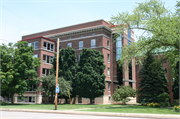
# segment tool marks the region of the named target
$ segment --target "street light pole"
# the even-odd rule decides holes
[[[55,87],[57,87],[58,83],[58,72],[59,58],[59,38],[57,38],[57,56],[56,69],[56,82]],[[57,110],[57,98],[58,100],[57,96],[58,98],[58,93],[56,91],[55,94],[55,110]]]

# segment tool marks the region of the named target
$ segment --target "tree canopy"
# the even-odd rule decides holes
[[[134,56],[139,58],[136,58],[136,63],[142,63],[142,60],[147,57],[146,53],[150,51],[155,52],[160,52],[164,54],[162,58],[167,57],[170,64],[170,67],[175,67],[177,63],[178,60],[179,62],[179,49],[180,31],[180,27],[179,10],[180,2],[177,3],[176,9],[177,13],[173,13],[164,6],[165,3],[159,0],[150,0],[142,3],[137,3],[137,6],[133,9],[132,13],[126,12],[118,13],[118,15],[116,16],[112,16],[110,22],[115,25],[117,25],[116,30],[119,32],[124,33],[124,30],[128,28],[133,30],[134,29],[140,30],[144,32],[141,36],[137,37],[138,41],[133,42],[132,41],[131,46],[127,46],[127,45],[123,47],[121,56],[119,62],[120,66],[121,65],[125,62],[123,61],[130,62]]]
[[[64,48],[60,50],[59,55],[59,70],[58,77],[62,77],[67,81],[71,81],[71,85],[73,89],[75,88],[75,82],[74,84],[75,79],[75,75],[77,68],[77,61],[75,53],[75,50],[73,48],[69,47],[65,48]],[[53,72],[56,76],[56,63],[57,55],[55,55],[54,59],[52,65],[53,63],[54,70],[53,68]],[[76,95],[75,91],[76,90],[71,90],[71,97],[75,97]],[[68,96],[64,98],[69,98]]]
[[[94,49],[93,50],[91,49],[83,48],[82,52],[80,54],[80,60],[78,63],[78,68],[76,78],[76,82],[75,80],[76,86],[76,91],[78,96],[79,94],[79,97],[83,97],[88,98],[90,99],[90,103],[92,104],[92,100],[96,97],[102,96],[104,94],[105,84],[105,76],[104,72],[105,68],[104,62],[104,58],[103,54],[102,54],[98,51]]]
[[[39,67],[41,62],[39,58],[33,58],[33,51],[34,51],[33,47],[27,45],[29,44],[25,41],[23,41],[15,44],[9,43],[8,46],[4,44],[0,45],[1,57],[0,59],[1,63],[0,74],[1,72],[1,95],[4,96],[11,97],[11,102],[13,105],[13,97],[15,93],[16,93],[22,96],[29,87],[28,86],[33,84],[35,80],[30,80],[37,78],[37,67]]]
[[[51,101],[53,102],[54,101],[55,91],[56,78],[55,75],[51,74],[53,75],[50,75],[43,77],[40,78],[40,82],[42,83],[42,87],[39,87],[40,92],[41,91],[45,91],[44,94],[52,99]],[[71,83],[70,81],[66,81],[63,77],[59,77],[58,80],[59,87],[60,91],[59,92],[58,97],[62,97],[64,96],[68,97],[68,90],[70,91],[72,90]]]
[[[138,93],[137,93],[139,97],[138,98],[138,103],[145,104],[147,104],[153,102],[159,102],[158,97],[160,94],[165,93],[163,92],[169,93],[168,88],[167,79],[165,75],[165,70],[161,64],[156,62],[155,63],[155,58],[153,57],[151,53],[147,53],[147,57],[143,62],[143,64],[140,69],[139,72],[138,78],[140,78],[140,83],[139,81],[140,86],[138,88]]]

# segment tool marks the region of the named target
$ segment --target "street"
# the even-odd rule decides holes
[[[60,114],[46,113],[42,113],[26,112],[17,112],[5,111],[1,111],[0,114],[0,119],[139,119],[139,118],[125,117],[117,117],[103,116],[99,116],[83,115],[78,115],[64,114]],[[141,119],[153,119],[151,118],[140,118]]]

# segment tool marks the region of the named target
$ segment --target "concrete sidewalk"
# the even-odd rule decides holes
[[[53,113],[66,114],[70,114],[85,115],[89,115],[104,116],[109,116],[124,117],[130,117],[145,118],[159,118],[163,119],[161,118],[168,119],[180,119],[180,115],[164,114],[150,114],[134,113],[117,113],[101,112],[92,112],[84,111],[68,110],[62,110],[64,111],[56,110],[39,110],[23,109],[10,109],[0,108],[1,111],[11,111],[26,112],[30,112],[45,113]]]

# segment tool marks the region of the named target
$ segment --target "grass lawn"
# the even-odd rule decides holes
[[[0,108],[4,108],[15,109],[30,109],[45,110],[54,110],[55,108],[55,104],[16,104],[16,103],[13,105],[9,104],[11,103],[1,102]],[[110,105],[111,104],[105,105],[96,105],[80,104],[72,104],[72,108],[70,104],[58,104],[57,109],[60,110],[65,110],[78,109],[89,108],[93,108],[102,107],[100,108],[114,106],[119,106],[117,105],[112,105],[114,104]]]
[[[145,106],[135,105],[121,105],[121,107],[114,107],[98,108],[85,110],[81,110],[81,111],[85,111],[100,112],[108,112],[123,113],[140,113],[155,114],[179,114],[180,116],[180,112],[176,112],[172,111],[170,111],[174,109],[160,108],[154,108]]]

